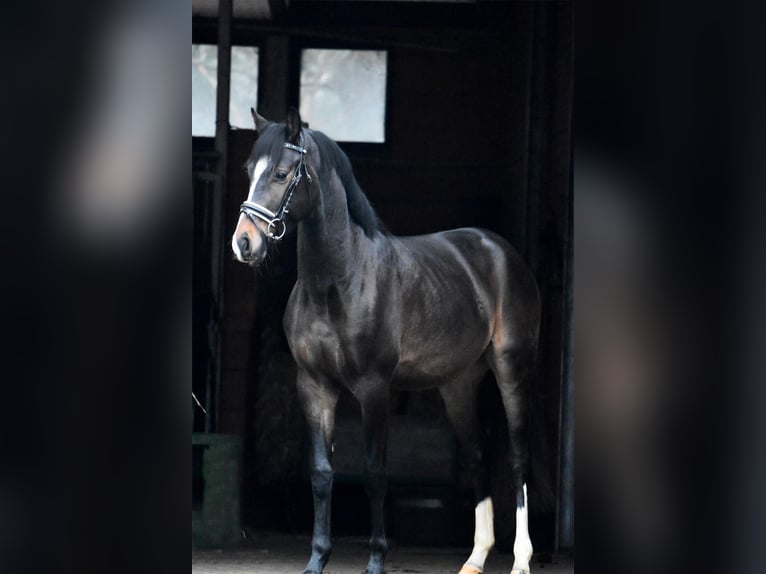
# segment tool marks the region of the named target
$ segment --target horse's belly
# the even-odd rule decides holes
[[[417,365],[405,363],[399,363],[394,372],[391,383],[394,389],[403,390],[421,390],[436,387],[453,377],[448,372],[440,373],[436,373],[424,370]]]
[[[482,358],[488,344],[488,339],[481,334],[469,340],[460,337],[458,345],[454,340],[438,339],[424,340],[418,345],[411,344],[402,350],[401,356],[393,375],[393,387],[407,389],[419,389],[437,386],[460,375]]]

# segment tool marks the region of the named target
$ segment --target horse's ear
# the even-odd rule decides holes
[[[302,124],[299,112],[296,108],[291,106],[288,110],[286,123],[288,134],[288,140],[295,144],[299,144],[299,136],[302,128]]]
[[[257,133],[261,132],[270,122],[257,113],[254,108],[250,108],[251,115],[254,121],[255,129]]]

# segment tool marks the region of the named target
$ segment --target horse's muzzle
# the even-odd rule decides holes
[[[266,258],[267,250],[267,243],[263,234],[257,229],[251,230],[239,231],[235,233],[232,239],[232,249],[237,259],[241,262],[253,265],[258,265]]]

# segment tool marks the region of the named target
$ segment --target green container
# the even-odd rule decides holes
[[[241,541],[240,518],[240,475],[241,441],[240,436],[203,433],[192,433],[192,445],[194,462],[193,471],[192,547],[216,547],[236,545]]]

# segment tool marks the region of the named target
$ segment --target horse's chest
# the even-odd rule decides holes
[[[372,365],[370,359],[373,346],[371,341],[367,340],[363,337],[355,336],[351,330],[325,320],[318,318],[307,322],[303,329],[292,334],[290,338],[294,357],[297,363],[310,371],[321,373],[334,378],[344,378],[352,376],[357,376],[370,369]]]

